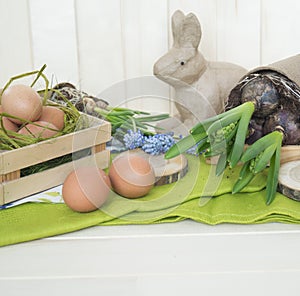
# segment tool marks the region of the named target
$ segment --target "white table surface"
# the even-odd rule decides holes
[[[226,224],[211,226],[188,220],[182,222],[152,225],[106,226],[99,226],[67,234],[10,246],[0,248],[0,295],[131,295],[248,295],[299,295],[300,289],[298,282],[300,275],[300,226],[274,223],[259,225],[240,225]]]

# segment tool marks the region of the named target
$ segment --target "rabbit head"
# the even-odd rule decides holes
[[[196,16],[192,12],[185,16],[179,9],[173,14],[172,19],[173,47],[155,63],[153,71],[155,76],[160,79],[175,87],[179,86],[183,83],[186,84],[190,84],[197,81],[206,68],[206,61],[198,49],[202,33],[200,24]]]

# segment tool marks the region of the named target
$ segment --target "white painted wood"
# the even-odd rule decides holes
[[[242,295],[247,296],[258,295],[256,296],[272,295],[277,296],[289,294],[297,295],[299,288],[297,282],[300,274],[298,270],[295,271],[282,271],[276,272],[268,271],[255,273],[251,272],[236,273],[232,272],[228,273],[185,274],[173,275],[163,275],[159,274],[155,275],[118,277],[105,277],[63,278],[29,279],[14,280],[1,282],[3,294],[11,296],[38,296],[42,292],[44,296],[50,296],[55,295],[59,296],[68,295],[72,295],[77,296],[94,294],[112,296],[117,296],[121,295],[128,296],[157,296],[172,295],[176,296],[189,295],[205,295],[216,296],[220,295],[233,296],[238,296]]]
[[[153,74],[153,66],[156,60],[168,50],[168,34],[167,1],[156,0],[152,1],[144,0],[131,0],[129,1],[121,1],[121,13],[122,39],[124,55],[124,59],[125,79],[135,79],[135,83],[132,84],[133,90],[131,88],[131,83],[126,84],[126,105],[131,108],[148,111],[161,112],[169,112],[169,87],[159,82],[152,78]],[[131,93],[137,94],[137,97],[132,96]],[[145,76],[152,76],[148,79],[145,79]]]
[[[0,21],[0,34],[1,38],[0,55],[0,89],[8,81],[10,77],[32,70],[33,66],[31,43],[30,18],[28,12],[28,1],[24,0],[0,0],[0,10],[1,14]]]
[[[261,23],[260,12],[260,0],[245,1],[243,0],[217,0],[217,30],[216,35],[217,41],[217,60],[236,63],[248,69],[251,69],[261,64],[260,56],[260,27]]]
[[[81,89],[94,95],[100,94],[120,81],[124,80],[124,69],[123,56],[122,37],[120,17],[120,0],[107,1],[103,0],[91,0],[83,1],[75,0],[78,44],[80,80],[80,85]]]
[[[177,8],[187,12],[193,11],[198,17],[202,26],[203,36],[200,47],[206,59],[235,62],[249,68],[264,64],[298,53],[300,39],[297,36],[298,18],[300,6],[297,0],[256,0],[249,2],[241,0],[212,1],[202,0],[183,1],[179,0],[157,0],[153,1],[121,0],[106,1],[89,0],[85,1],[71,0],[40,1],[36,0],[0,0],[0,9],[4,12],[0,20],[0,29],[2,40],[0,59],[1,72],[0,83],[4,84],[10,76],[38,68],[45,63],[49,64],[46,73],[56,81],[71,81],[86,91],[96,95],[114,87],[120,81],[152,74],[152,65],[170,46],[172,39],[170,28],[170,17]],[[125,103],[130,106],[135,106],[150,110],[171,111],[171,104],[163,100],[137,99],[130,102],[126,101],[131,93],[123,82],[121,95],[114,99],[114,89],[111,100],[113,104]],[[160,85],[162,96],[169,97],[169,87]]]
[[[78,73],[76,39],[76,30],[74,9],[73,0],[55,0],[51,1],[43,0],[28,0],[30,10],[32,37],[32,42],[34,63],[34,67],[38,69],[44,64],[48,64],[45,72],[49,80],[53,80],[53,84],[60,82],[66,81],[77,84],[78,78]]]
[[[261,44],[262,64],[268,64],[276,61],[299,53],[300,49],[300,40],[299,27],[300,17],[299,19],[300,11],[300,2],[296,0],[287,0],[283,1],[279,0],[261,0],[262,4],[262,37]]]
[[[289,286],[289,293],[298,292],[297,278],[300,274],[300,261],[297,253],[300,246],[299,225],[287,225],[274,223],[262,225],[227,225],[210,226],[187,220],[178,223],[151,225],[108,226],[96,227],[56,237],[0,248],[1,265],[0,270],[1,291],[7,295],[19,295],[21,290],[23,295],[40,295],[42,289],[44,295],[64,295],[68,292],[78,296],[84,293],[98,293],[105,295],[138,295],[197,295],[199,291],[205,295],[281,295]]]

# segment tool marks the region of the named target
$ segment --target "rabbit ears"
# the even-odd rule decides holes
[[[198,48],[200,41],[202,33],[200,24],[197,18],[193,13],[189,13],[189,14],[185,16],[182,11],[178,10],[173,13],[172,19],[172,28],[174,44],[173,46],[179,48],[183,47],[188,48]]]

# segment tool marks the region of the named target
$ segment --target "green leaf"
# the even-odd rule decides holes
[[[276,149],[276,143],[275,143],[266,148],[263,152],[256,164],[254,168],[254,172],[255,174],[260,172],[266,168],[270,161],[270,160],[274,153]]]
[[[216,175],[219,176],[223,173],[227,165],[227,152],[222,152],[224,153],[221,153],[216,166]]]
[[[242,163],[243,162],[247,162],[249,160],[254,158],[258,155],[268,147],[272,144],[275,143],[282,137],[280,132],[276,131],[266,135],[259,139],[246,149],[246,150],[241,158]]]
[[[191,134],[189,135],[180,140],[169,149],[165,154],[165,159],[170,159],[184,152],[192,147],[202,140],[203,140],[207,137],[206,133],[202,133],[200,134],[193,135]]]
[[[226,116],[218,120],[217,120],[213,123],[210,126],[207,130],[207,134],[210,135],[217,131],[218,130],[220,130],[225,127],[232,123],[234,123],[240,119],[241,117],[241,115],[237,113],[232,113],[234,114],[229,114]]]
[[[276,194],[278,182],[278,177],[280,165],[280,158],[282,139],[278,144],[276,148],[275,155],[274,153],[270,161],[270,166],[267,178],[266,195],[266,205],[270,205],[274,199]]]
[[[233,167],[237,164],[241,157],[243,153],[244,149],[245,141],[247,134],[248,130],[248,126],[251,118],[254,111],[254,106],[252,102],[251,105],[244,103],[244,108],[242,116],[239,122],[238,123],[238,127],[232,151],[229,162],[231,167]]]
[[[239,179],[236,182],[233,187],[232,194],[239,192],[251,182],[255,175],[250,171],[249,167],[249,163],[246,164],[245,163],[240,173]]]

